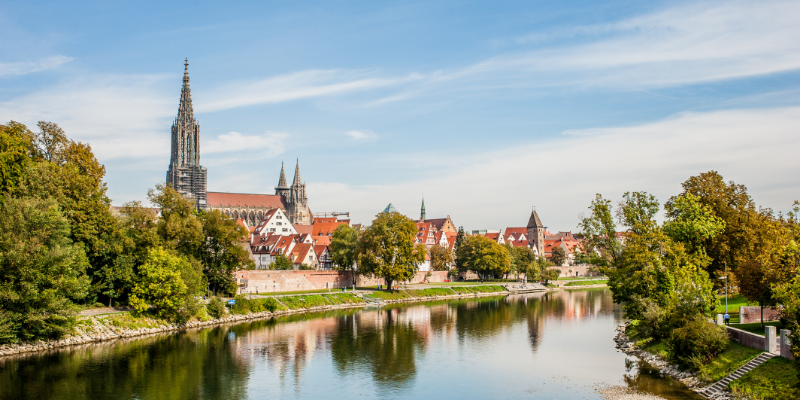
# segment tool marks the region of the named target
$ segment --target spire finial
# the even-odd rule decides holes
[[[295,173],[293,180],[293,186],[296,184],[302,184],[302,180],[300,175],[299,164],[299,159],[298,157],[297,161]]]
[[[185,71],[189,72],[188,71],[188,58],[186,58],[185,61]]]
[[[288,187],[286,181],[286,179],[284,169],[284,164],[282,161],[282,164],[279,181],[278,188],[280,189],[284,189]]]

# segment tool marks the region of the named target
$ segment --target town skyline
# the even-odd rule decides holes
[[[730,3],[650,3],[632,6],[625,3],[497,6],[492,13],[505,24],[481,24],[482,7],[448,4],[336,8],[321,1],[318,13],[287,6],[254,6],[247,17],[206,4],[190,10],[171,5],[158,6],[159,13],[137,16],[142,25],[108,33],[105,23],[125,23],[121,15],[82,4],[67,10],[58,4],[40,3],[9,8],[3,36],[16,39],[2,45],[6,56],[0,62],[0,116],[34,126],[39,119],[59,123],[72,138],[89,144],[107,169],[108,192],[115,205],[146,198],[147,189],[164,182],[164,167],[169,159],[170,121],[175,118],[184,57],[189,59],[197,117],[201,124],[201,163],[208,168],[208,190],[248,193],[273,193],[280,162],[301,159],[312,212],[350,211],[354,222],[367,223],[390,202],[402,213],[415,218],[423,193],[431,218],[449,216],[469,230],[522,226],[534,205],[551,230],[573,230],[596,192],[615,201],[628,190],[652,192],[661,203],[681,192],[680,181],[714,169],[727,180],[746,185],[757,204],[786,212],[800,189],[800,178],[786,172],[800,168],[794,149],[799,145],[800,101],[798,35],[793,22],[798,6],[790,2]],[[41,33],[14,24],[46,4]],[[183,12],[197,13],[197,18],[173,18]]]

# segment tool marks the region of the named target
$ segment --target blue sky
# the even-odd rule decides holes
[[[389,2],[167,2],[64,2],[16,1],[0,4],[0,118],[34,125],[40,119],[59,123],[72,138],[90,143],[107,170],[109,194],[116,204],[145,197],[147,189],[164,180],[169,157],[169,127],[177,112],[184,58],[188,57],[195,111],[202,128],[201,163],[209,169],[209,190],[273,193],[282,160],[291,168],[298,157],[313,211],[351,211],[356,222],[367,222],[390,201],[402,212],[416,217],[424,193],[429,218],[449,215],[468,229],[495,229],[524,225],[533,205],[552,230],[572,230],[596,192],[616,200],[626,191],[649,191],[665,202],[688,177],[712,169],[747,187],[759,205],[785,211],[800,194],[800,29],[800,3],[795,1],[721,2],[570,1],[469,2],[465,1]]]

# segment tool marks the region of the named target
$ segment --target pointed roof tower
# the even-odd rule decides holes
[[[422,221],[424,222],[426,218],[426,214],[424,200],[424,196],[422,199],[421,212],[420,221]]]
[[[192,101],[191,97],[190,82],[188,71],[188,57],[185,61],[185,68],[183,80],[183,84],[181,96],[178,113],[178,121],[185,121],[194,123]]]
[[[390,204],[384,209],[383,213],[398,212],[396,208],[394,207],[392,203],[388,203]]]
[[[288,188],[284,169],[284,165],[282,161],[282,165],[280,174],[279,183],[277,188],[280,189]]]
[[[293,186],[297,184],[297,185],[302,184],[302,181],[299,168],[299,158],[298,158],[296,166],[296,168],[293,180]]]
[[[529,219],[527,226],[527,228],[545,228],[545,227],[542,223],[537,213],[534,208]]]

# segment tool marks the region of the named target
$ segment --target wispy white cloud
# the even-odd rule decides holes
[[[465,154],[451,158],[452,167],[441,166],[426,178],[387,185],[349,185],[338,182],[309,182],[310,200],[327,209],[346,209],[354,213],[354,220],[367,223],[391,201],[401,211],[413,216],[419,208],[420,195],[424,192],[429,216],[438,217],[451,214],[457,224],[473,229],[500,229],[506,226],[524,226],[532,205],[536,206],[548,227],[557,230],[575,229],[578,214],[585,211],[595,192],[616,200],[625,192],[643,190],[655,194],[662,202],[681,191],[680,183],[691,176],[711,170],[718,170],[726,179],[747,185],[757,204],[785,211],[800,192],[800,177],[786,172],[800,170],[800,159],[795,154],[800,144],[797,128],[800,124],[800,107],[733,110],[697,113],[682,113],[660,121],[636,126],[602,128],[571,131],[550,140],[490,152]],[[375,165],[380,159],[364,161]]]
[[[202,152],[206,154],[210,154],[237,151],[257,151],[264,154],[265,157],[274,157],[284,152],[284,141],[289,135],[285,133],[268,131],[262,134],[249,135],[236,132],[230,132],[205,141],[201,142]]]
[[[261,104],[277,103],[317,97],[338,95],[362,91],[366,91],[389,87],[422,79],[420,74],[410,74],[405,76],[384,78],[376,76],[374,72],[360,71],[322,70],[308,70],[274,77],[253,82],[249,81],[235,82],[207,92],[198,96],[197,107],[198,111],[217,111],[246,106]]]
[[[351,130],[344,133],[352,140],[356,142],[373,142],[378,140],[378,136],[375,132],[367,130]]]
[[[164,156],[169,157],[169,130],[170,120],[177,113],[178,99],[174,98],[174,91],[164,92],[164,76],[146,75],[106,75],[76,79],[32,93],[0,102],[0,114],[5,120],[13,119],[35,128],[36,122],[41,120],[57,122],[72,139],[90,143],[95,153],[101,161],[122,158]]]
[[[0,76],[9,75],[23,75],[40,71],[56,68],[63,64],[73,60],[73,58],[64,56],[52,56],[37,61],[23,62],[12,62],[4,63],[0,62]]]

